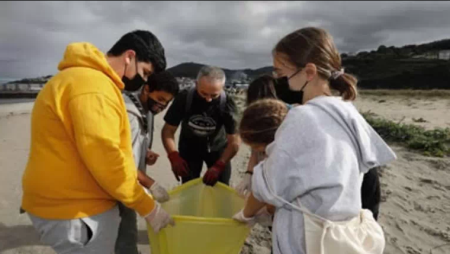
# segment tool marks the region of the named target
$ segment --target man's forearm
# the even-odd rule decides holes
[[[164,128],[163,127],[162,133],[162,137],[163,145],[167,153],[168,154],[170,154],[172,152],[176,151],[175,136],[174,138],[175,134],[172,130]]]
[[[220,160],[226,164],[227,163],[231,161],[231,160],[237,153],[239,151],[240,141],[239,137],[237,135],[232,138],[229,138],[228,140],[228,144],[220,158]]]

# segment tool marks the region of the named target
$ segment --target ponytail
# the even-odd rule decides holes
[[[338,76],[334,79],[335,78],[330,78],[330,88],[337,90],[342,98],[347,101],[348,100],[353,101],[356,99],[357,95],[357,79],[352,75],[346,73],[342,73],[342,74]]]

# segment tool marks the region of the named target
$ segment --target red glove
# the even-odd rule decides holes
[[[203,177],[203,183],[210,186],[214,186],[217,182],[221,173],[222,173],[225,168],[226,164],[223,162],[219,160],[209,169],[208,170]]]
[[[169,153],[168,156],[169,159],[172,167],[172,170],[178,182],[180,179],[180,177],[187,177],[189,174],[189,168],[187,163],[184,159],[180,157],[179,153],[176,151]]]

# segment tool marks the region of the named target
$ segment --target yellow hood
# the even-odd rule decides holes
[[[62,71],[62,70],[73,67],[82,67],[91,68],[102,72],[113,80],[113,82],[117,85],[119,89],[123,89],[124,85],[121,79],[109,64],[104,54],[100,50],[90,43],[85,43],[81,42],[79,43],[72,43],[67,46],[64,56],[62,60],[58,66],[58,70]]]

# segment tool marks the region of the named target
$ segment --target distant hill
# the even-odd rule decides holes
[[[401,47],[388,47],[381,45],[377,50],[373,50],[369,52],[363,51],[353,56],[345,54],[341,55],[343,66],[347,72],[355,75],[359,81],[357,87],[371,89],[450,89],[450,39],[437,41],[418,45],[408,45]],[[199,70],[204,64],[194,63],[182,63],[167,70],[176,76],[195,78]],[[250,80],[263,74],[272,72],[272,67],[269,66],[253,70],[252,69],[234,70],[224,69],[228,79],[233,76],[236,72],[242,72],[246,74]]]
[[[450,89],[450,61],[429,59],[375,59],[371,60],[354,58],[356,59],[351,59],[343,60],[343,65],[348,73],[354,74],[358,79],[358,87],[370,89]]]
[[[363,51],[354,56],[349,56],[345,54],[341,55],[343,64],[347,72],[351,73],[358,77],[359,81],[358,86],[363,88],[378,89],[450,89],[450,39],[443,40],[417,45],[409,45],[401,47],[387,47],[383,45],[379,46],[377,50],[373,50],[369,52]]]
[[[403,58],[414,58],[425,57],[432,58],[437,52],[445,50],[450,50],[450,39],[445,39],[438,41],[416,45],[408,45],[400,47],[395,47],[393,46],[387,47],[384,45],[379,46],[377,50],[373,50],[369,52],[365,51],[358,52],[355,56],[349,56],[345,54],[340,55],[344,58],[351,57],[363,58],[376,59],[389,59],[396,58],[394,59]]]

